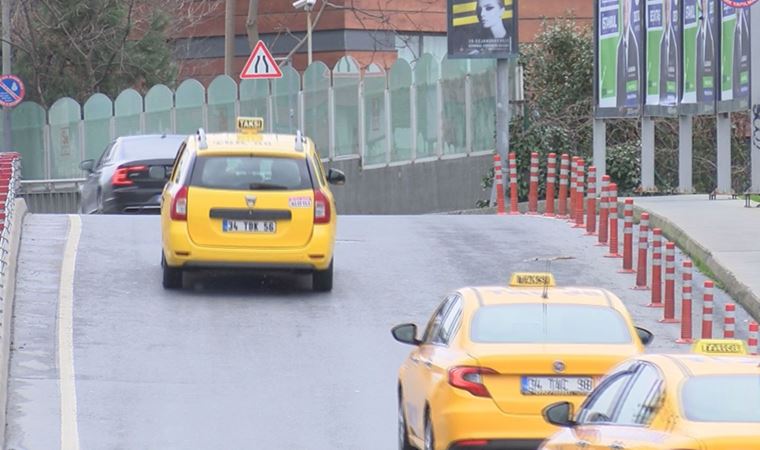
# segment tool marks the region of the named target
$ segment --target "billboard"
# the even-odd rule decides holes
[[[750,63],[749,8],[735,8],[722,3],[721,10],[720,84],[720,112],[746,111],[749,107]]]
[[[598,0],[597,5],[595,26],[596,52],[595,80],[597,101],[596,113],[597,117],[627,117],[640,115],[643,89],[642,83],[643,77],[642,71],[643,57],[645,52],[642,20],[643,0]]]
[[[720,38],[718,21],[720,0],[683,0],[683,91],[681,101],[681,114],[709,114],[715,112],[715,105],[718,95],[718,45]]]
[[[679,101],[681,75],[681,26],[679,5],[682,0],[647,0],[645,16],[646,22],[646,91],[645,102],[647,115],[674,115],[678,112],[675,107]]]
[[[447,34],[448,52],[448,58],[481,58],[506,59],[517,55],[518,50],[517,19],[517,0],[448,0],[447,14],[448,18]]]

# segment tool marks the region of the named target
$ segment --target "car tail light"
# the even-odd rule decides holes
[[[147,166],[143,165],[135,165],[133,166],[122,166],[116,169],[112,176],[111,183],[112,181],[112,186],[129,186],[135,183],[129,178],[129,174],[134,173],[147,171]]]
[[[176,220],[183,221],[187,220],[188,192],[187,186],[181,186],[175,194],[172,199],[171,205],[170,216],[172,220]]]
[[[328,199],[324,193],[320,190],[314,190],[314,224],[325,224],[330,222],[331,213],[330,204]]]
[[[495,370],[488,368],[469,366],[459,366],[449,369],[449,384],[454,387],[465,390],[478,397],[489,397],[491,396],[483,382],[482,375],[487,374],[498,374]]]

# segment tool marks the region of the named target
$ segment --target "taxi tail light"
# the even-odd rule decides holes
[[[188,190],[187,186],[182,186],[175,194],[172,199],[170,212],[170,216],[172,220],[178,220],[183,221],[187,220],[187,208],[188,198],[187,196]]]
[[[330,222],[331,210],[329,201],[325,194],[320,190],[314,190],[314,224],[325,224]]]
[[[449,369],[449,384],[454,387],[465,390],[477,397],[492,397],[483,382],[482,375],[487,374],[499,374],[495,370],[483,367],[467,366],[459,366]]]
[[[118,167],[112,176],[111,180],[112,186],[120,187],[123,186],[130,186],[135,183],[129,178],[130,173],[144,172],[148,170],[147,166],[143,165],[127,165]]]

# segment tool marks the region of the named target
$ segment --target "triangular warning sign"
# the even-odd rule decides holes
[[[240,75],[240,79],[276,79],[282,77],[282,72],[269,51],[263,41],[259,40],[246,63]]]

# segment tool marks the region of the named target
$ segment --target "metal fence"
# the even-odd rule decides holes
[[[155,85],[144,96],[132,89],[124,90],[114,101],[102,94],[94,94],[82,105],[70,98],[59,99],[47,111],[36,103],[26,101],[12,110],[12,144],[23,157],[22,177],[26,180],[59,180],[55,186],[49,182],[24,185],[30,208],[34,210],[34,196],[45,192],[55,196],[56,189],[85,176],[79,168],[80,161],[98,157],[110,141],[119,136],[152,133],[192,134],[200,127],[212,132],[233,131],[236,115],[263,116],[269,132],[292,133],[298,127],[314,140],[323,158],[332,160],[360,158],[363,169],[443,158],[454,158],[493,150],[495,131],[495,63],[490,60],[439,60],[427,54],[412,64],[400,58],[387,73],[375,64],[362,72],[353,57],[344,57],[331,69],[321,62],[313,62],[302,75],[291,67],[283,67],[283,78],[276,80],[244,80],[239,84],[226,75],[219,76],[206,88],[196,80],[185,80],[173,91],[165,85]],[[55,201],[71,201],[59,194]]]

